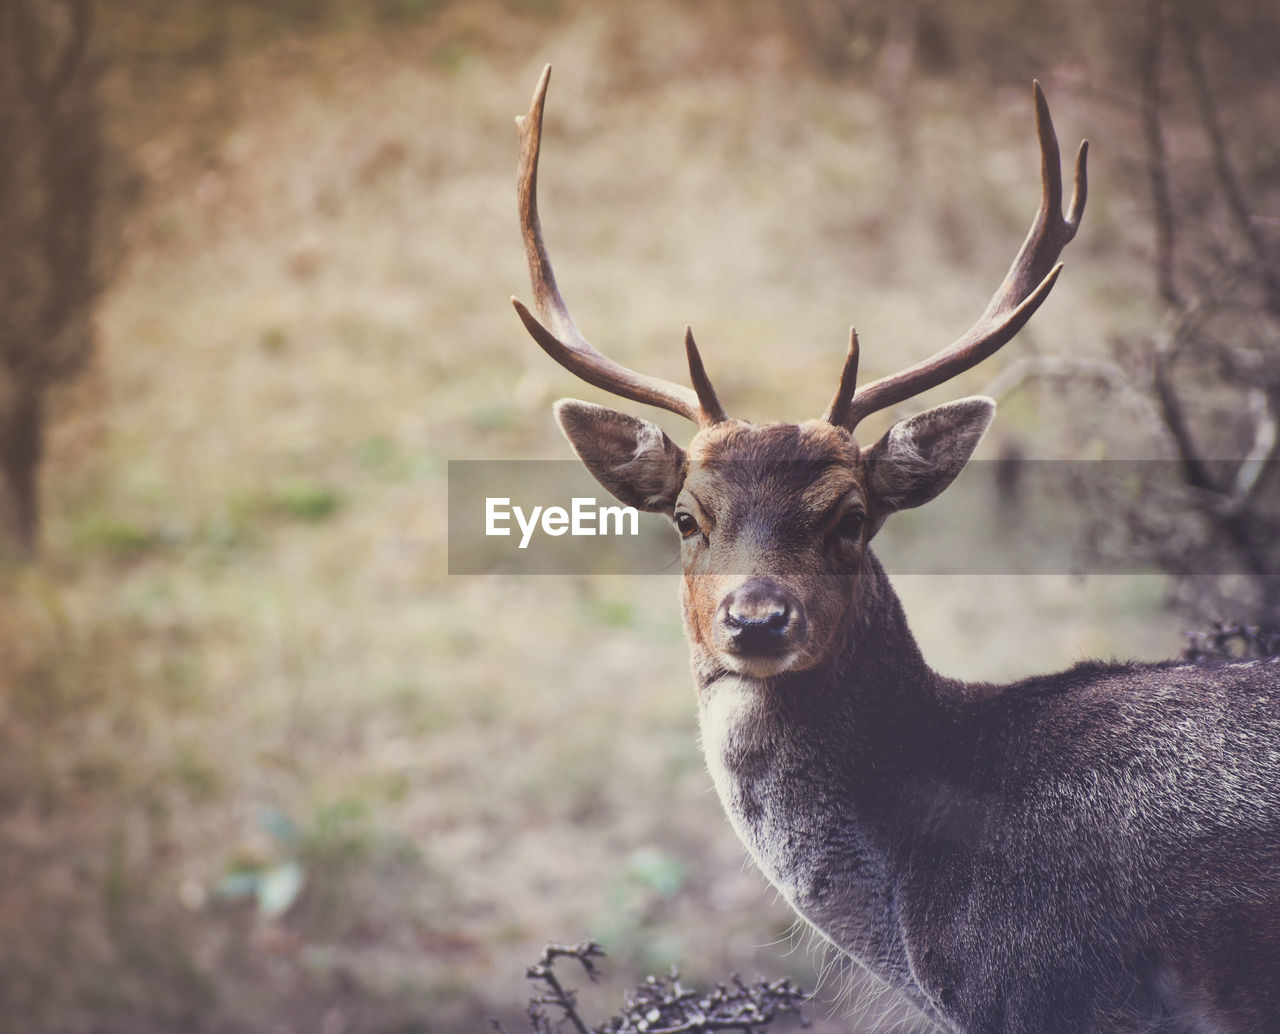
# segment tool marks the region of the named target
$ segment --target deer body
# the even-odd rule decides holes
[[[681,413],[700,426],[686,451],[648,420],[570,399],[555,406],[561,428],[587,469],[622,503],[668,516],[681,538],[682,603],[707,764],[729,819],[759,868],[814,927],[944,1030],[974,1034],[1257,1034],[1280,1031],[1280,664],[1088,665],[1004,686],[948,680],[926,665],[870,541],[892,512],[929,503],[959,474],[995,414],[990,399],[964,398],[902,420],[865,449],[853,436],[858,421],[974,366],[1009,341],[1046,297],[1061,269],[1057,256],[1076,231],[1085,200],[1084,145],[1078,154],[1072,199],[1064,216],[1057,142],[1043,96],[1035,87],[1043,192],[1036,220],[1006,279],[974,327],[946,349],[902,372],[857,388],[858,342],[854,334],[835,396],[823,420],[759,425],[728,418],[688,331],[685,339],[693,390],[628,370],[596,350],[577,329],[557,288],[536,210],[536,176],[548,67],[521,126],[519,205],[538,318],[517,301],[518,315],[543,350],[583,379],[621,396]]]
[[[1280,665],[1258,662],[1214,666],[1089,664],[1004,687],[942,678],[925,664],[887,576],[868,549],[828,554],[827,600],[806,599],[806,613],[839,613],[821,661],[810,668],[748,671],[704,631],[707,606],[725,587],[778,578],[779,555],[797,565],[810,530],[775,516],[800,513],[830,469],[822,461],[830,434],[810,443],[802,429],[767,427],[709,431],[685,459],[683,491],[703,500],[698,520],[723,541],[708,574],[687,558],[683,597],[704,753],[725,812],[761,871],[824,936],[941,1025],[964,1031],[1280,1031]],[[784,470],[762,441],[773,437],[793,460]]]
[[[870,648],[851,647],[826,671],[764,680],[727,676],[698,683],[702,745],[724,808],[754,860],[795,909],[831,941],[941,1025],[964,1031],[1273,1031],[1280,1028],[1280,698],[1274,666],[1089,666],[1004,687],[964,685],[935,675],[922,665],[911,676],[882,682],[875,658],[879,635]],[[886,617],[906,635],[899,612]]]

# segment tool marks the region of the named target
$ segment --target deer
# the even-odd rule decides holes
[[[584,401],[560,400],[553,411],[572,449],[600,485],[624,504],[668,518],[680,540],[682,611],[696,693],[701,747],[720,802],[749,856],[802,919],[938,1030],[976,1034],[1280,1032],[1280,666],[1270,662],[1082,662],[1067,670],[1001,685],[951,679],[928,666],[870,541],[893,512],[929,503],[956,479],[993,419],[996,404],[986,397],[959,398],[900,420],[868,446],[854,436],[864,417],[907,401],[987,359],[1012,340],[1046,299],[1064,268],[1058,257],[1076,234],[1085,205],[1087,141],[1080,144],[1066,213],[1058,140],[1041,86],[1032,86],[1041,161],[1041,197],[1035,220],[1006,277],[973,327],[929,359],[858,386],[859,340],[853,331],[831,405],[817,421],[753,423],[727,416],[689,330],[684,335],[691,388],[630,370],[596,349],[575,325],[557,285],[539,219],[536,188],[549,64],[519,125],[518,208],[535,309],[511,298],[522,324],[544,352],[583,381],[619,397],[679,414],[698,428],[684,449],[651,421]]]

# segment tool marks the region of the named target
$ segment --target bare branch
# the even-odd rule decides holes
[[[92,0],[66,0],[70,23],[68,37],[49,79],[50,94],[57,95],[69,84],[83,67],[91,32],[92,12]]]
[[[1185,8],[1181,4],[1175,8],[1174,24],[1202,128],[1209,143],[1215,178],[1234,227],[1249,249],[1265,287],[1269,313],[1280,318],[1280,275],[1272,266],[1270,250],[1253,218],[1238,175],[1232,162],[1200,50],[1200,45]]]
[[[1157,346],[1153,358],[1153,386],[1163,418],[1173,440],[1184,470],[1188,485],[1196,490],[1215,493],[1219,491],[1195,442],[1184,409],[1183,404],[1172,378],[1170,368],[1170,350],[1163,346]]]
[[[1235,506],[1242,512],[1250,511],[1260,504],[1266,492],[1275,486],[1280,477],[1280,391],[1273,391],[1264,395],[1263,405],[1255,431],[1255,439],[1248,457],[1241,463],[1236,480]]]
[[[1271,659],[1280,658],[1280,630],[1251,625],[1215,623],[1210,629],[1185,632],[1188,644],[1183,653],[1185,659],[1198,663],[1218,663],[1249,658],[1260,659]]]
[[[606,1023],[590,1029],[577,1010],[575,994],[558,980],[553,971],[557,958],[576,958],[593,981],[598,977],[594,961],[605,953],[592,941],[571,947],[555,944],[548,945],[538,963],[528,968],[527,978],[546,989],[530,999],[528,1013],[533,1034],[550,1034],[554,1027],[542,1011],[542,1006],[553,1006],[562,1012],[561,1024],[568,1022],[578,1034],[724,1034],[728,1032],[760,1034],[779,1017],[788,1013],[799,1015],[803,1026],[808,1023],[799,1010],[809,996],[786,979],[769,982],[761,979],[749,985],[736,975],[707,994],[683,987],[677,970],[665,978],[652,977],[627,992],[621,1011]]]
[[[1147,170],[1152,199],[1155,234],[1155,267],[1157,291],[1162,300],[1173,306],[1181,306],[1181,301],[1174,282],[1173,263],[1175,240],[1175,224],[1170,193],[1161,113],[1163,102],[1160,83],[1162,43],[1165,25],[1164,0],[1149,0],[1147,7],[1147,27],[1141,54],[1142,88],[1141,110],[1143,133],[1147,154]]]
[[[1154,432],[1162,432],[1166,430],[1161,413],[1146,395],[1135,387],[1126,372],[1116,363],[1079,356],[1061,355],[1038,355],[1020,357],[1008,365],[988,383],[981,393],[998,401],[1009,396],[1033,380],[1047,380],[1076,382],[1091,381],[1122,397],[1143,415]]]

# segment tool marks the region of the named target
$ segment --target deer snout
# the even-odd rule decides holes
[[[780,658],[795,651],[803,644],[807,626],[803,605],[779,583],[768,578],[752,578],[728,593],[720,603],[717,613],[716,637],[722,650],[742,658]]]

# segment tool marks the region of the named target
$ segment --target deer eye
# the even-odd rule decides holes
[[[851,510],[841,516],[835,528],[835,533],[838,537],[852,541],[857,541],[860,537],[865,520],[865,516],[861,511]]]
[[[675,522],[678,530],[682,537],[686,539],[698,533],[700,529],[697,522],[691,514],[687,512],[680,512],[675,515]]]

